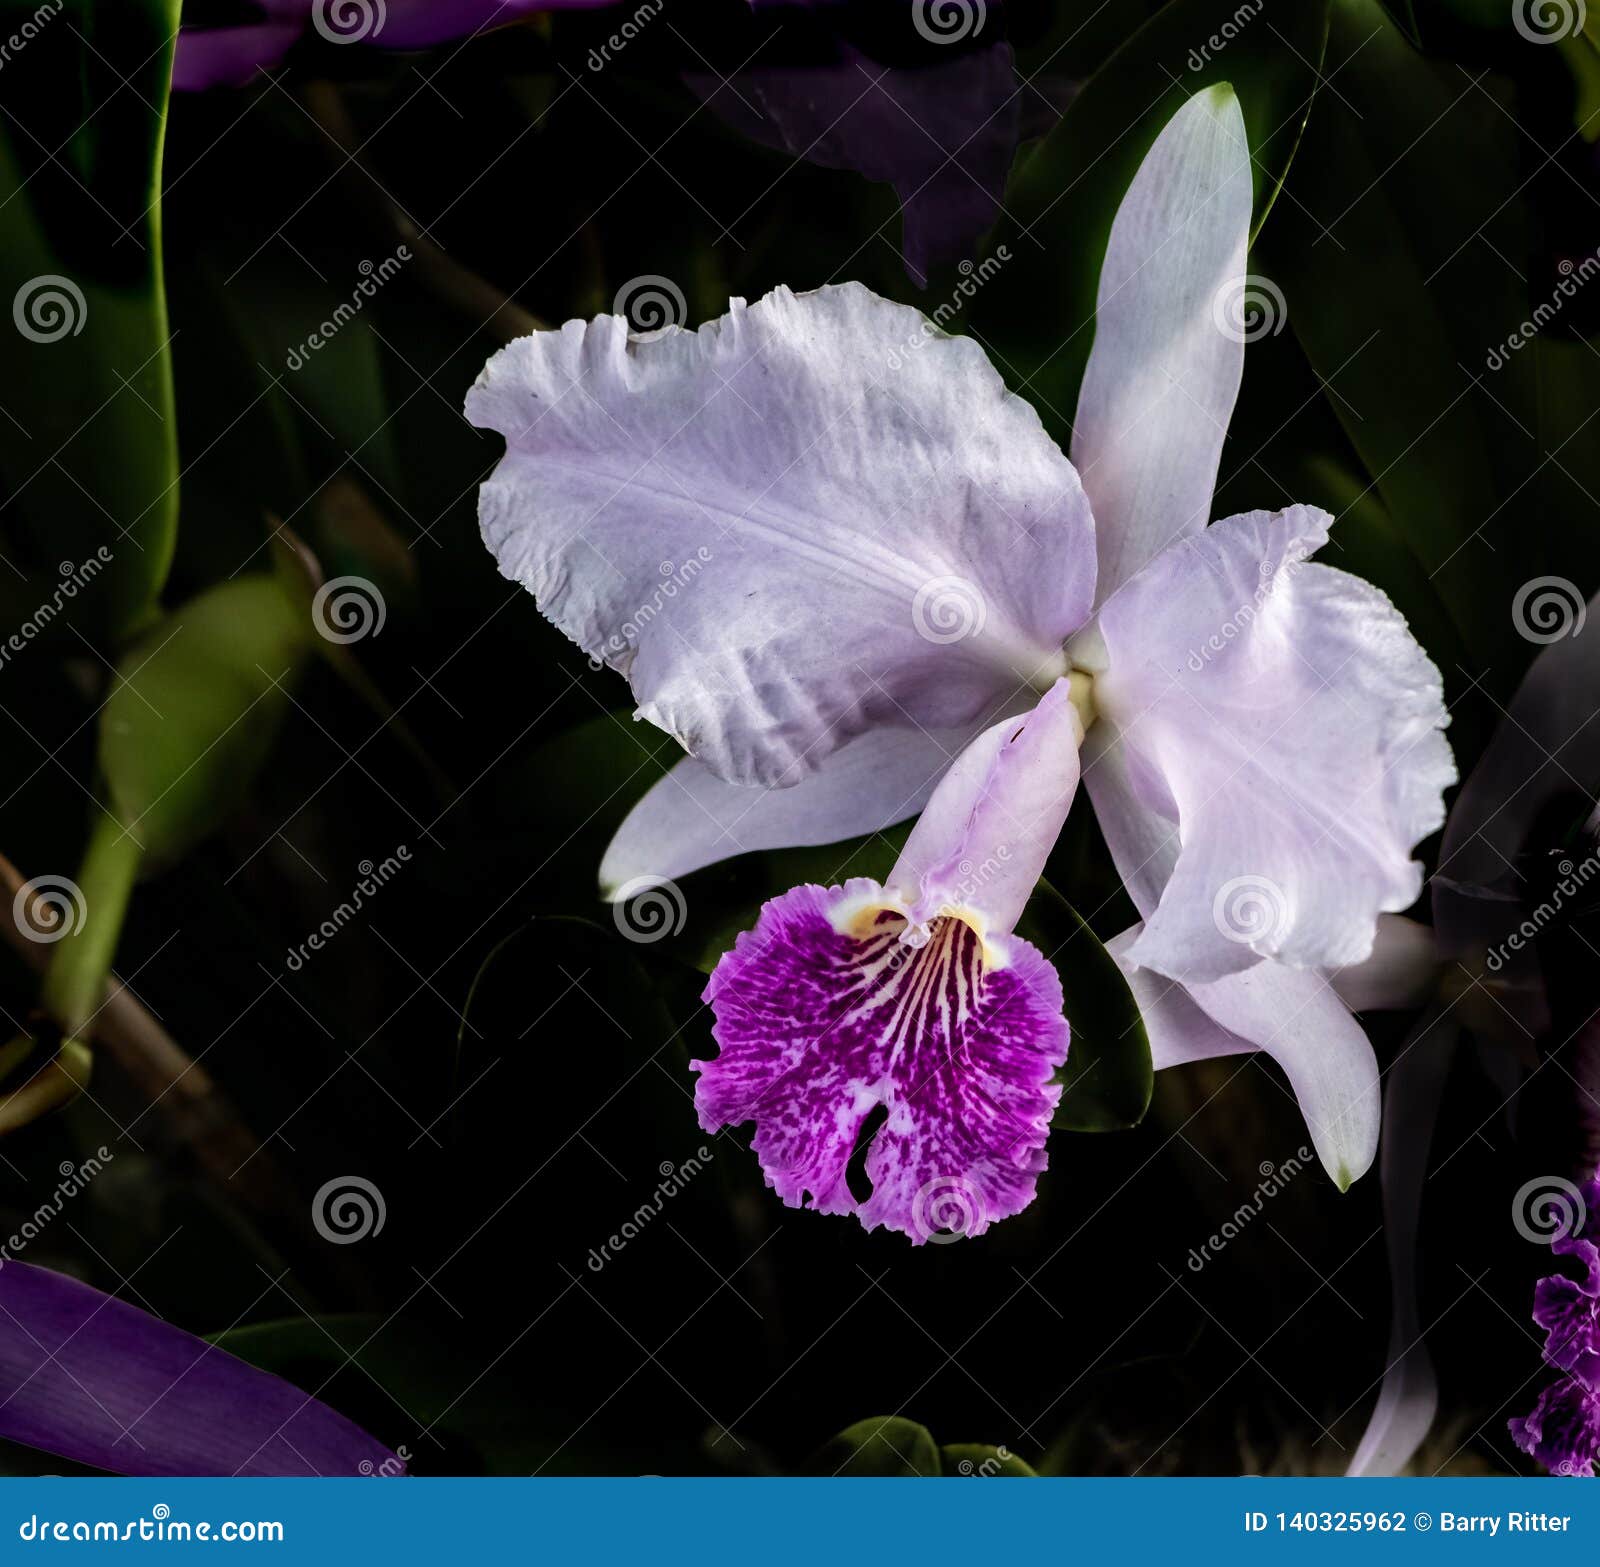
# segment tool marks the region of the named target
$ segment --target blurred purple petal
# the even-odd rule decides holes
[[[180,31],[175,51],[172,84],[175,92],[244,85],[260,70],[274,69],[309,27],[333,43],[361,43],[388,49],[417,49],[484,31],[548,10],[599,8],[613,0],[255,0],[254,8],[262,19],[233,26],[189,26]]]
[[[0,1436],[92,1467],[128,1475],[347,1475],[404,1469],[397,1456],[340,1414],[304,1392],[136,1308],[62,1274],[14,1261],[0,1265]]]
[[[181,30],[175,47],[171,85],[174,91],[200,91],[216,87],[237,87],[249,81],[258,71],[276,68],[299,37],[303,28],[299,22],[267,23],[228,28]]]
[[[835,59],[810,65],[752,66],[726,81],[694,76],[688,83],[717,115],[754,140],[827,168],[851,170],[892,187],[902,204],[904,261],[914,281],[925,285],[930,270],[974,255],[981,237],[995,222],[1019,137],[1019,108],[1024,90],[1016,77],[1010,45],[1002,41],[953,53],[955,58],[914,65],[881,65],[840,36]]]

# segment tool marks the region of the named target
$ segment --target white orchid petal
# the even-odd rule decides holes
[[[1173,540],[1201,530],[1208,523],[1220,455],[1243,373],[1244,335],[1228,326],[1228,294],[1244,280],[1252,207],[1251,160],[1243,116],[1231,88],[1223,83],[1190,97],[1161,131],[1128,189],[1112,225],[1099,281],[1094,340],[1080,393],[1072,451],[1096,516],[1101,601]]]
[[[1107,944],[1139,1002],[1157,1068],[1256,1049],[1271,1055],[1285,1073],[1308,1127],[1318,1157],[1338,1185],[1345,1189],[1369,1168],[1377,1147],[1380,1116],[1379,1073],[1369,1038],[1322,976],[1268,962],[1210,984],[1182,986],[1139,966],[1134,959],[1139,943],[1140,927],[1134,927]]]
[[[1001,722],[981,734],[946,773],[913,829],[887,885],[904,896],[917,919],[930,922],[945,908],[981,910],[988,930],[1001,935],[1013,929],[1037,883],[1068,813],[1079,779],[1078,749],[1084,732],[1066,680],[1060,680],[1030,712]]]
[[[469,420],[506,436],[507,454],[481,492],[481,530],[503,573],[532,590],[545,614],[587,651],[627,675],[645,716],[729,781],[792,786],[852,737],[881,724],[949,729],[980,718],[1020,687],[1042,689],[1064,670],[1063,641],[1087,616],[1094,589],[1093,523],[1077,475],[1025,402],[1009,393],[975,341],[940,335],[920,313],[852,283],[797,296],[783,288],[700,329],[633,336],[620,316],[520,338],[491,359],[466,401]]]
[[[1395,609],[1379,591],[1354,576],[1304,559],[1326,539],[1327,515],[1307,506],[1231,517],[1167,550],[1115,594],[1097,616],[1109,666],[1095,680],[1095,701],[1110,726],[1125,788],[1148,813],[1178,829],[1180,849],[1133,958],[1140,964],[1188,981],[1210,981],[1247,970],[1265,956],[1306,969],[1361,964],[1371,952],[1377,915],[1408,908],[1420,890],[1421,870],[1410,851],[1443,821],[1442,792],[1456,779],[1439,676]]]
[[[730,784],[693,757],[685,757],[635,805],[607,847],[599,872],[603,897],[613,898],[621,887],[644,878],[673,879],[746,852],[834,843],[873,832],[916,815],[927,802],[942,774],[975,736],[975,728],[931,732],[887,727],[861,735],[827,758],[820,770],[789,789]]]

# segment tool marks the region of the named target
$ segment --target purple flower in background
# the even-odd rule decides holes
[[[1567,1377],[1543,1389],[1530,1415],[1508,1422],[1513,1440],[1522,1451],[1534,1457],[1553,1474],[1565,1477],[1594,1477],[1596,1460],[1600,1458],[1600,1395],[1575,1377]]]
[[[1252,203],[1249,150],[1237,99],[1223,86],[1191,97],[1158,136],[1112,224],[1070,463],[970,339],[943,337],[922,316],[855,285],[773,295],[701,329],[632,336],[615,316],[522,338],[492,359],[467,401],[468,419],[505,435],[508,454],[480,494],[483,536],[502,567],[578,645],[628,676],[640,708],[690,752],[624,822],[601,867],[607,888],[685,873],[748,849],[837,841],[926,812],[886,888],[799,889],[771,902],[707,989],[724,1055],[702,1066],[697,1103],[707,1126],[753,1118],[763,1168],[780,1195],[918,1233],[916,1195],[937,1179],[962,1184],[989,1223],[1030,1198],[1065,1031],[1040,963],[1010,932],[1076,791],[1080,766],[1113,857],[1144,922],[1111,945],[1139,995],[1158,1065],[1262,1047],[1285,1066],[1325,1165],[1345,1185],[1370,1164],[1378,1130],[1377,1071],[1370,1045],[1322,971],[1366,958],[1379,912],[1407,907],[1421,883],[1409,850],[1442,820],[1442,791],[1454,778],[1438,675],[1382,593],[1305,557],[1324,541],[1330,518],[1305,506],[1205,523],[1245,353],[1222,305],[1243,282]],[[888,1111],[867,1169],[888,1190],[858,1207],[842,1180],[850,1149],[876,1106]],[[697,555],[705,565],[688,590],[662,596],[664,564]]]
[[[218,27],[184,26],[174,51],[173,90],[188,91],[244,84],[260,70],[275,68],[308,29],[331,43],[363,43],[391,49],[417,49],[476,33],[549,10],[595,8],[612,0],[249,0],[259,19]]]
[[[399,1457],[336,1411],[289,1384],[163,1321],[66,1275],[14,1261],[0,1263],[0,1437],[103,1470],[134,1476],[341,1475],[405,1472]]]
[[[1563,1228],[1551,1243],[1553,1254],[1575,1258],[1582,1272],[1582,1279],[1556,1272],[1536,1284],[1533,1319],[1547,1334],[1543,1355],[1547,1363],[1566,1374],[1542,1391],[1531,1414],[1508,1422],[1514,1442],[1556,1475],[1593,1477],[1600,1454],[1600,1244],[1600,1176],[1586,1180],[1560,1209]]]
[[[851,170],[892,187],[902,206],[904,260],[912,279],[925,285],[930,268],[970,256],[996,219],[1022,130],[1022,109],[1045,101],[1018,83],[1010,45],[1002,39],[954,38],[954,47],[928,50],[923,63],[882,65],[841,33],[828,35],[826,57],[812,62],[768,65],[761,59],[728,78],[691,76],[689,82],[715,114],[752,139],[826,168]],[[819,7],[823,31],[840,8]],[[909,31],[912,7],[903,10]]]

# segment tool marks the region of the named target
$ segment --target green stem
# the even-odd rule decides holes
[[[69,1040],[79,1035],[102,1002],[141,853],[140,844],[109,815],[101,812],[96,818],[79,872],[78,887],[82,900],[75,926],[55,944],[43,981],[41,1003]]]
[[[88,1083],[93,1058],[86,1045],[76,1041],[68,1041],[57,1056],[17,1090],[0,1096],[0,1135],[17,1130],[76,1097]]]

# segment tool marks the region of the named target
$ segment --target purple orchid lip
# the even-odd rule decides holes
[[[1001,950],[956,914],[936,916],[918,946],[901,939],[911,931],[903,907],[877,883],[858,878],[839,888],[799,887],[767,904],[757,925],[722,959],[705,992],[721,1054],[697,1066],[696,1108],[707,1131],[754,1120],[753,1146],[769,1183],[787,1205],[856,1215],[868,1230],[884,1225],[914,1242],[976,1235],[1029,1204],[1046,1163],[1045,1142],[1061,1088],[1050,1081],[1066,1060],[1068,1039],[1060,982],[1051,964],[1028,943],[1006,936]],[[879,1105],[887,1112],[865,1158],[871,1196],[858,1201],[844,1178],[863,1126]]]
[[[388,1448],[317,1398],[174,1326],[63,1274],[15,1261],[0,1263],[0,1436],[95,1468],[132,1476],[317,1476],[404,1472],[404,1463]]]

